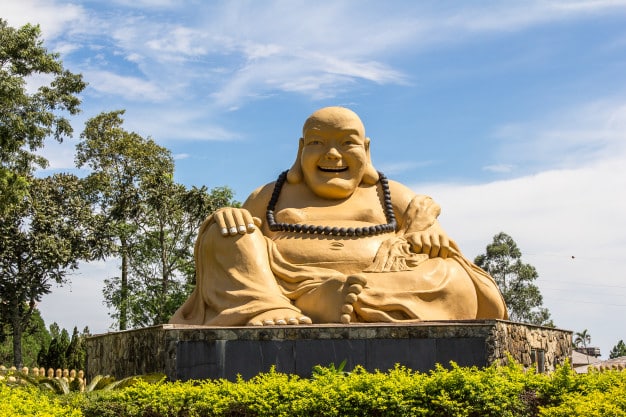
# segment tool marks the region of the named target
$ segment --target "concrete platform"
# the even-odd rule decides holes
[[[480,321],[450,321],[401,324],[306,325],[298,326],[246,327],[214,327],[175,325],[165,325],[93,336],[87,339],[87,378],[100,374],[121,377],[162,371],[171,380],[214,378],[236,379],[238,374],[247,379],[274,366],[277,371],[309,377],[315,365],[338,365],[345,360],[347,371],[359,364],[370,371],[391,369],[398,363],[414,370],[427,372],[438,363],[448,366],[451,360],[462,366],[487,366],[495,362],[505,363],[508,353],[525,367],[536,366],[548,372],[571,355],[571,331],[496,320]]]

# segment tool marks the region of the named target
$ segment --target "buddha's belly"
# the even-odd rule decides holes
[[[347,274],[361,272],[370,266],[382,242],[389,238],[393,234],[384,234],[375,236],[359,237],[348,237],[304,234],[282,232],[275,234],[272,238],[277,246],[278,250],[285,259],[292,264],[318,266],[332,269]]]

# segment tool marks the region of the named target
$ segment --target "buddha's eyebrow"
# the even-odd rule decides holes
[[[351,128],[347,128],[349,129],[339,129],[344,133],[355,134],[359,135],[360,133],[357,129]]]

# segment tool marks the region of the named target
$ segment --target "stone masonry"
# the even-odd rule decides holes
[[[159,372],[166,374],[169,380],[212,378],[236,379],[237,375],[249,378],[274,366],[279,372],[310,376],[313,366],[346,363],[346,371],[360,365],[370,371],[391,369],[398,363],[414,370],[426,372],[439,363],[447,367],[451,360],[462,366],[488,366],[493,363],[504,364],[509,356],[526,367],[537,367],[542,371],[550,371],[570,357],[572,332],[563,330],[497,320],[474,320],[470,321],[446,321],[394,324],[313,325],[257,327],[213,327],[178,325],[165,325],[93,336],[87,339],[87,375],[89,379],[98,374],[114,376],[119,379],[128,376]]]

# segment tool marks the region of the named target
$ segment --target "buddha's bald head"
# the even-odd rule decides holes
[[[340,130],[349,128],[357,130],[360,136],[365,138],[365,129],[361,120],[357,114],[351,110],[343,107],[334,106],[320,109],[311,114],[305,122],[303,126],[303,137],[306,136],[307,131],[323,128],[331,127]]]
[[[323,185],[340,190],[332,184],[341,182],[340,176],[352,184],[346,189],[353,188],[361,182],[368,185],[374,185],[378,180],[378,174],[372,165],[369,149],[370,140],[365,135],[365,128],[359,116],[353,111],[343,107],[334,106],[320,109],[316,111],[308,117],[303,126],[302,138],[300,138],[297,159],[287,174],[287,181],[292,184],[299,183],[304,180],[311,189],[318,195],[331,196],[335,198],[345,197],[342,192],[322,192]],[[361,154],[358,163],[353,161],[356,154]],[[313,183],[319,183],[318,187]]]

